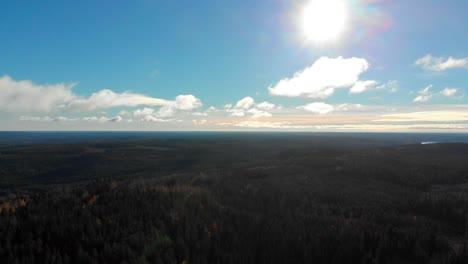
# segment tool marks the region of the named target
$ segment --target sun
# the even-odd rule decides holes
[[[302,29],[305,37],[308,42],[314,42],[323,43],[335,41],[341,37],[345,30],[348,22],[348,9],[344,0],[311,0],[304,8],[302,12]]]

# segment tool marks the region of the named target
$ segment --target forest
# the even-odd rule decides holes
[[[468,263],[468,143],[421,144],[407,136],[352,136],[345,134],[322,135],[293,134],[235,134],[132,138],[124,139],[6,145],[0,146],[0,263],[345,263]]]

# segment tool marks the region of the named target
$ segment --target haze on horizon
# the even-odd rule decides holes
[[[411,132],[468,132],[468,108],[466,94],[468,90],[468,38],[466,34],[468,2],[455,0],[442,1],[354,0],[259,0],[254,3],[246,1],[141,1],[106,2],[84,1],[14,1],[2,3],[0,55],[0,130],[149,130],[214,131],[221,130]]]

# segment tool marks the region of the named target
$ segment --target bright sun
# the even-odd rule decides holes
[[[326,42],[331,42],[337,40],[342,34],[346,28],[348,13],[347,7],[343,0],[312,0],[304,7],[302,15],[302,22],[303,32],[308,41],[321,43]]]

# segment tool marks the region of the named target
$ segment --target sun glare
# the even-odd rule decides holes
[[[344,31],[345,31],[348,17],[348,12],[347,7],[343,0],[311,0],[304,8],[302,12],[302,26],[303,32],[308,42],[316,42],[320,43],[327,42],[333,42],[340,38]]]

